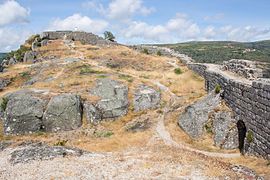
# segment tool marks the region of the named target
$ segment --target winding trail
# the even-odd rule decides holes
[[[179,148],[190,151],[195,153],[199,153],[210,157],[227,158],[236,158],[240,157],[240,153],[220,153],[210,152],[199,150],[192,148],[187,145],[183,143],[178,143],[172,139],[171,135],[170,134],[166,129],[165,124],[164,125],[166,115],[170,112],[172,106],[175,104],[178,97],[177,95],[170,91],[170,89],[164,85],[157,81],[155,81],[154,84],[158,86],[160,89],[160,90],[165,92],[169,94],[170,96],[170,100],[168,104],[164,107],[163,112],[159,117],[159,121],[158,121],[156,129],[156,133],[158,134],[159,138],[161,138],[166,145],[172,146],[178,148]]]

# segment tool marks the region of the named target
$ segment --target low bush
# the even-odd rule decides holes
[[[1,99],[1,104],[0,104],[2,112],[3,111],[5,111],[7,106],[8,100],[8,98],[4,97]]]
[[[125,80],[131,83],[132,81],[133,83],[133,79],[132,76],[127,75],[123,74],[120,74],[118,77],[121,79]]]
[[[253,132],[249,130],[247,133],[247,136],[246,136],[248,143],[249,143],[253,142],[254,136]]]
[[[175,68],[174,70],[175,74],[180,75],[178,74],[182,74],[182,70],[179,68]]]
[[[17,61],[22,62],[25,54],[26,52],[32,50],[30,49],[32,48],[28,47],[22,45],[19,49],[15,51],[12,51],[6,55],[8,56],[6,57],[10,58],[14,57]]]
[[[68,141],[69,140],[60,140],[53,145],[55,146],[65,146]]]
[[[104,138],[112,136],[114,133],[111,131],[98,131],[94,133],[95,137],[102,138]]]
[[[80,72],[81,75],[90,74],[102,74],[105,72],[94,70],[90,67],[92,66],[86,65],[85,65],[81,67]]]
[[[148,55],[149,53],[148,49],[144,48],[142,52],[143,53]]]
[[[215,93],[218,94],[219,94],[221,90],[221,87],[218,83],[215,88]]]

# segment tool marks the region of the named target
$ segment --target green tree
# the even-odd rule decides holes
[[[104,38],[107,40],[114,42],[115,40],[115,36],[109,31],[105,31],[104,34]]]

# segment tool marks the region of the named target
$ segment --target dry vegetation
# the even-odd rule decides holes
[[[134,90],[136,86],[143,83],[158,88],[154,82],[159,82],[167,87],[175,94],[179,97],[178,108],[166,116],[165,121],[166,128],[170,133],[176,142],[184,143],[189,146],[208,151],[229,152],[236,152],[234,151],[223,151],[213,146],[213,143],[209,135],[200,141],[193,141],[178,127],[177,122],[179,115],[183,110],[185,106],[197,100],[206,94],[204,90],[204,80],[196,75],[185,66],[177,61],[177,59],[160,56],[146,55],[124,46],[104,47],[100,47],[88,45],[83,45],[78,42],[72,47],[67,46],[61,41],[53,41],[47,46],[40,48],[39,50],[43,57],[56,57],[55,59],[46,61],[31,65],[29,64],[18,64],[9,68],[7,72],[0,74],[0,78],[12,78],[12,84],[5,89],[0,94],[2,96],[7,93],[23,88],[44,89],[49,90],[50,94],[54,94],[66,92],[76,93],[82,96],[83,100],[94,101],[98,100],[89,95],[89,89],[94,86],[97,79],[109,77],[121,81],[129,86],[129,98],[131,99]],[[110,152],[121,151],[132,148],[145,148],[155,135],[155,125],[162,110],[162,106],[170,100],[168,93],[162,91],[162,104],[160,109],[144,112],[136,113],[132,111],[132,102],[128,115],[119,119],[103,122],[97,126],[90,125],[86,123],[85,116],[83,125],[80,129],[68,132],[53,134],[36,133],[31,135],[15,137],[1,135],[0,139],[13,140],[19,143],[26,140],[43,141],[51,144],[55,144],[60,141],[66,141],[65,145],[72,146],[91,151],[100,152]],[[245,165],[255,169],[262,174],[267,174],[268,169],[267,162],[259,159],[247,157],[242,157],[232,160],[214,160],[185,152],[183,157],[183,150],[166,147],[160,144],[156,144],[152,150],[156,152],[152,158],[156,158],[157,161],[167,161],[166,156],[170,155],[170,160],[177,161],[180,163],[190,162],[202,164],[207,168],[209,176],[218,176],[226,172],[223,167],[214,163],[227,162]],[[145,115],[150,115],[153,127],[143,132],[134,133],[125,131],[124,126],[133,119]],[[169,64],[169,62],[174,61],[180,66],[182,73],[177,75],[174,71],[174,67]],[[70,63],[65,61],[66,57],[81,58],[81,61]],[[26,85],[24,83],[35,77],[38,81],[31,85]],[[188,172],[178,172],[184,174]]]

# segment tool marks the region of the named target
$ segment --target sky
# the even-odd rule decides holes
[[[0,52],[7,52],[18,48],[30,35],[39,33],[50,30],[77,30],[95,33],[102,36],[104,31],[110,31],[116,36],[116,40],[121,43],[128,44],[157,43],[174,43],[190,41],[206,41],[219,40],[242,41],[254,41],[270,39],[270,0],[163,0],[63,0],[0,0]]]

